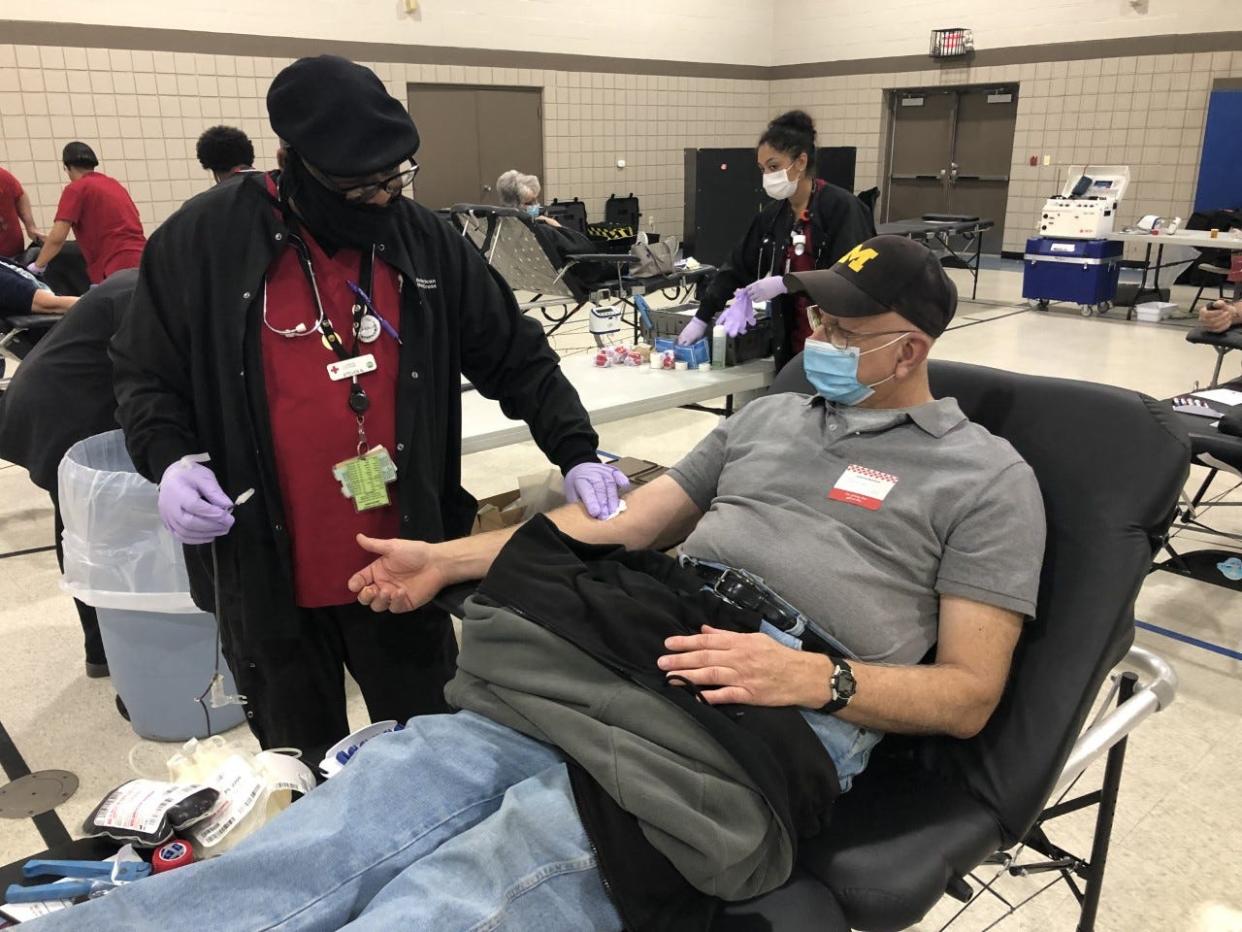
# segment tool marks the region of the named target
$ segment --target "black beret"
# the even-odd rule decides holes
[[[275,76],[266,97],[271,126],[280,139],[316,168],[330,175],[351,178],[389,169],[409,159],[419,149],[419,136],[413,121],[402,103],[390,95],[374,71],[335,55],[300,58]]]

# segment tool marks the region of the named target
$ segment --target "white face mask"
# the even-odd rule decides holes
[[[763,173],[763,187],[768,196],[777,200],[787,199],[793,195],[797,188],[797,180],[791,180],[789,176],[790,168]]]

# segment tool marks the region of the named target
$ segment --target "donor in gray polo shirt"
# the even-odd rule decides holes
[[[982,726],[999,696],[1022,621],[1034,616],[1045,534],[1043,503],[1033,472],[1009,443],[968,420],[952,398],[934,399],[925,362],[936,337],[944,332],[956,309],[956,290],[930,251],[903,237],[878,236],[855,248],[831,269],[785,276],[791,294],[807,294],[812,328],[803,356],[804,372],[816,395],[785,393],[758,400],[718,426],[669,473],[702,515],[682,546],[683,554],[747,570],[823,628],[862,662],[848,663],[850,696],[834,695],[827,710],[871,729],[971,734]],[[661,665],[699,683],[719,683],[719,701],[744,701],[745,691],[730,686],[744,660],[724,655],[704,637],[679,639]],[[981,706],[953,701],[991,692],[995,695]],[[934,664],[917,666],[936,647]],[[964,720],[935,711],[955,708]]]

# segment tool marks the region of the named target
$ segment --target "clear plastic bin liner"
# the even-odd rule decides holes
[[[126,449],[122,432],[117,430],[87,438],[69,449],[58,468],[59,502],[64,525],[63,541],[65,570],[62,587],[73,596],[95,607],[174,613],[198,612],[191,601],[182,548],[162,524],[158,511],[158,488],[136,472]]]

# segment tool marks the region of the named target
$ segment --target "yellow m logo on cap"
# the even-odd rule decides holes
[[[854,272],[859,273],[867,263],[878,256],[878,252],[874,249],[870,248],[864,248],[861,244],[856,246],[843,256],[839,261],[845,264]]]

